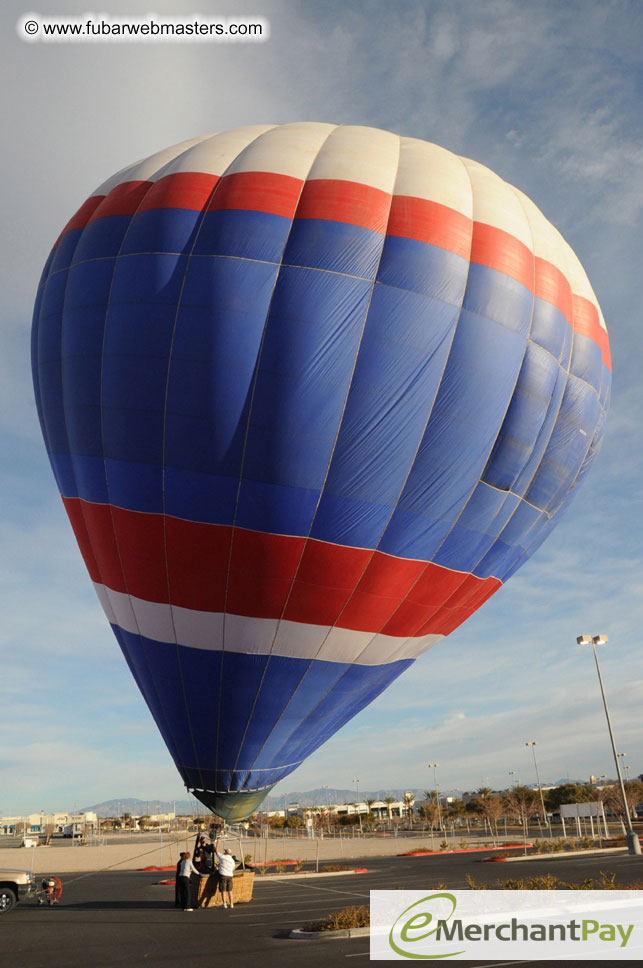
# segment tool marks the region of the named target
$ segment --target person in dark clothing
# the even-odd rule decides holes
[[[181,907],[184,911],[189,912],[194,911],[190,904],[190,877],[191,873],[199,873],[191,861],[189,852],[183,852],[177,868],[177,877],[178,895]]]
[[[175,883],[175,894],[174,905],[177,909],[181,907],[181,903],[179,895],[179,871],[181,862],[184,858],[184,854],[185,853],[181,852],[176,866]]]
[[[201,856],[200,869],[203,874],[211,874],[214,870],[214,844],[203,841],[201,848]]]

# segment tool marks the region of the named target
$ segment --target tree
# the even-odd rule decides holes
[[[624,811],[621,791],[619,785],[613,784],[603,789],[604,798],[602,798],[605,806],[613,813],[619,816],[624,816]],[[643,783],[637,780],[633,780],[624,782],[627,803],[630,816],[634,807],[643,799]]]
[[[466,809],[463,799],[457,798],[447,804],[446,808],[449,819],[454,820],[458,819],[464,816]]]
[[[389,823],[392,821],[392,811],[391,806],[395,801],[395,797],[387,796],[384,801],[387,807]]]
[[[558,810],[562,804],[576,803],[596,801],[600,792],[593,786],[589,784],[567,783],[544,792],[544,798],[547,810],[552,811]]]
[[[303,826],[304,822],[302,818],[297,814],[291,814],[286,817],[283,825],[288,828],[298,828]]]
[[[519,823],[526,826],[528,821],[529,817],[538,806],[538,794],[525,786],[518,785],[513,787],[511,791],[505,795],[504,799],[506,808],[509,813],[516,817]]]
[[[476,792],[477,797],[481,800],[484,800],[488,798],[492,795],[493,791],[490,787],[486,786],[481,786]]]
[[[480,811],[487,821],[489,825],[490,832],[493,834],[495,829],[495,837],[498,837],[497,823],[500,818],[504,814],[506,809],[505,805],[500,797],[486,796],[478,801],[480,806]]]
[[[348,826],[357,825],[359,822],[359,815],[355,814],[344,814],[339,817],[339,822],[340,826]]]
[[[423,818],[429,823],[432,833],[434,827],[438,821],[439,817],[437,804],[431,800],[427,800],[419,806],[418,811]]]

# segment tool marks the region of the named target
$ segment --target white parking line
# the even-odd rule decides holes
[[[335,889],[324,888],[314,885],[302,884],[299,886],[309,889],[346,896],[353,896],[366,898],[370,898],[370,893],[363,893],[352,891],[343,891]]]

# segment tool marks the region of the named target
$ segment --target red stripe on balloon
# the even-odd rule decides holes
[[[344,180],[315,179],[305,182],[295,177],[268,172],[238,172],[222,177],[201,173],[187,172],[168,175],[153,183],[146,181],[123,182],[112,189],[107,196],[91,196],[65,226],[55,246],[67,231],[80,228],[97,219],[112,215],[127,215],[159,208],[202,210],[214,191],[208,210],[248,210],[297,219],[323,219],[352,224],[393,237],[406,238],[441,247],[471,261],[506,274],[560,310],[574,330],[595,341],[601,350],[603,361],[611,370],[611,361],[607,331],[599,324],[597,306],[580,296],[572,295],[569,281],[555,265],[533,254],[520,240],[499,228],[471,220],[448,206],[412,196],[395,196],[363,184]]]
[[[180,172],[167,175],[155,182],[147,193],[140,206],[138,212],[167,208],[185,209],[195,211],[202,211],[219,181],[219,176],[204,173],[190,172]]]
[[[519,282],[531,291],[534,292],[534,256],[529,248],[512,235],[496,227],[484,223],[474,222],[470,262],[480,264],[504,273]]]
[[[587,337],[597,344],[601,350],[603,360],[611,371],[611,358],[607,331],[601,326],[597,308],[593,303],[581,296],[573,295],[573,326],[574,332]]]
[[[244,210],[255,211],[289,218],[293,217],[301,191],[302,180],[294,177],[267,172],[238,172],[223,177],[207,210]]]
[[[387,222],[391,204],[391,195],[385,191],[353,181],[332,179],[312,179],[304,184],[295,215],[295,219],[318,219],[346,223],[384,234],[387,228]]]
[[[102,200],[89,219],[88,224],[99,218],[110,216],[133,215],[139,208],[142,201],[154,183],[147,181],[131,181],[121,183],[113,188]]]
[[[494,578],[482,579],[421,561],[394,557],[377,552],[296,537],[241,530],[85,502],[76,498],[62,498],[92,580],[111,589],[151,602],[168,603],[200,611],[227,612],[252,617],[276,619],[400,636],[447,634],[477,609],[502,583]]]
[[[97,208],[101,203],[105,196],[100,195],[89,197],[67,223],[58,237],[53,247],[55,249],[59,244],[64,235],[71,231],[84,228]]]
[[[573,315],[572,294],[570,284],[564,275],[555,265],[537,256],[535,262],[535,293],[536,297],[544,300],[555,306],[565,317],[569,323],[573,325]]]
[[[473,227],[472,220],[459,212],[436,202],[410,196],[394,195],[392,201],[390,215],[386,231],[389,236],[406,238],[438,246],[466,259],[469,259]]]

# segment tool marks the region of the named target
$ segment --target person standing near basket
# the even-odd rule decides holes
[[[215,848],[215,852],[219,865],[219,884],[224,908],[234,908],[233,893],[233,878],[235,866],[235,862],[230,850],[226,848],[221,854],[219,851],[219,840],[216,841]]]
[[[180,861],[177,866],[177,875],[176,880],[177,884],[179,901],[183,911],[190,912],[194,910],[190,905],[190,877],[191,873],[199,874],[190,857],[190,852],[182,852]]]

